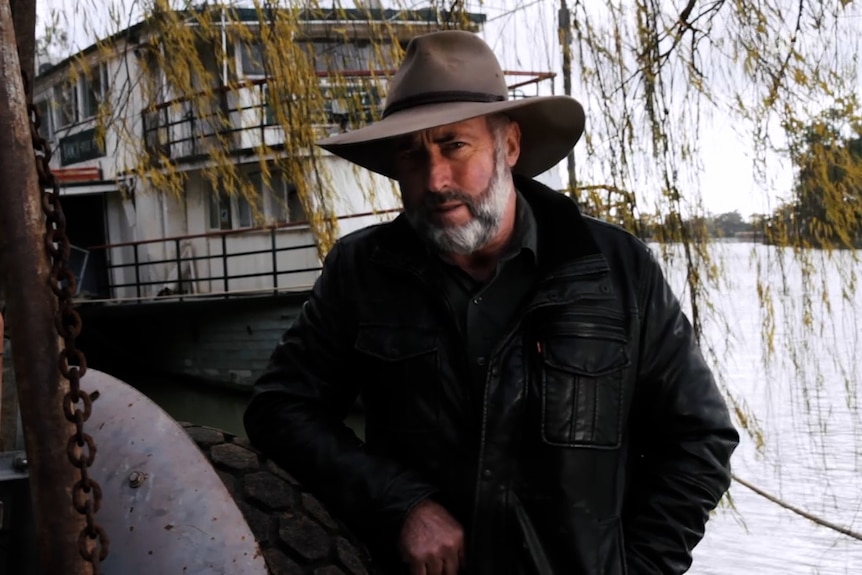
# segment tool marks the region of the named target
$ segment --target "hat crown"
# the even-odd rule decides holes
[[[475,34],[464,31],[451,30],[432,33],[416,37],[410,41],[401,65],[390,81],[389,90],[383,117],[395,112],[422,105],[446,102],[494,102],[507,100],[508,90],[502,69],[496,57],[487,44]]]
[[[402,63],[390,80],[387,100],[382,119],[365,126],[333,135],[317,143],[326,150],[377,173],[397,179],[393,139],[439,127],[494,114],[505,114],[521,127],[521,153],[511,171],[530,178],[549,169],[566,156],[583,132],[585,120],[583,107],[569,96],[539,96],[527,98],[510,98],[503,71],[491,48],[478,36],[466,31],[445,31],[418,36],[409,43]]]

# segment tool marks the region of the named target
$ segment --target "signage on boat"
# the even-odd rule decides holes
[[[91,159],[101,157],[105,155],[104,151],[97,141],[96,130],[93,128],[64,137],[59,140],[60,155],[61,165],[64,166]]]

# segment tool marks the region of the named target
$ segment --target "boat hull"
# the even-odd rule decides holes
[[[78,346],[85,352],[90,366],[121,377],[147,375],[171,378],[187,378],[222,387],[249,389],[265,368],[270,356],[281,336],[297,317],[309,292],[300,292],[291,294],[215,299],[164,299],[151,302],[107,305],[82,305],[78,308],[84,323]]]

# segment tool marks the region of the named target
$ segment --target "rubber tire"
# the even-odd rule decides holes
[[[208,458],[236,502],[250,527],[264,556],[270,575],[381,575],[375,569],[367,552],[355,536],[340,522],[333,518],[319,501],[288,473],[267,459],[246,440],[217,429],[181,422],[189,435]]]

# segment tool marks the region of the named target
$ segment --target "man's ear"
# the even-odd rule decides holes
[[[508,168],[513,168],[519,159],[520,153],[521,133],[519,124],[515,121],[510,121],[506,130],[506,156]]]

